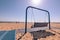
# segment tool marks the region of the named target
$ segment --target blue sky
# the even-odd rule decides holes
[[[32,0],[0,0],[0,21],[24,21],[25,17],[25,10],[27,6],[34,6],[38,8],[44,9],[49,11],[51,16],[51,22],[60,22],[60,0],[42,0],[42,3],[37,6],[31,4],[30,1]],[[39,16],[41,15],[36,15]]]

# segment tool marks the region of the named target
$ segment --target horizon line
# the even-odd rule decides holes
[[[23,22],[25,21],[0,21],[0,23],[18,23]],[[50,22],[53,23],[60,23],[60,22]]]

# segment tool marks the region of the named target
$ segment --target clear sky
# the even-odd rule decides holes
[[[34,6],[38,8],[44,9],[49,11],[51,16],[51,22],[60,22],[60,0],[42,0],[40,4],[39,2],[39,6],[38,4],[37,6],[31,3],[32,0],[0,0],[0,21],[24,21],[25,15],[25,10],[27,6]],[[40,16],[39,14],[38,16]],[[38,1],[39,0],[37,0],[37,1]]]

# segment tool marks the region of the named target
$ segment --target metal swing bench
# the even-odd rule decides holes
[[[30,6],[29,5],[26,9],[26,14],[25,25],[25,33],[28,31],[27,26],[27,12],[29,8],[31,8],[39,10],[46,12],[47,12],[48,16],[48,23],[39,23],[35,22],[33,26],[33,28],[38,28],[43,29],[39,27],[47,27],[49,30],[50,28],[50,16],[49,11],[42,9]],[[48,27],[47,26],[48,24]],[[45,30],[45,29],[44,28],[44,30]]]
[[[31,32],[29,33],[36,31],[34,32],[41,30],[51,29],[50,28],[50,15],[48,11],[43,9],[38,8],[30,6],[29,5],[26,9],[25,22],[25,29],[18,29],[17,32],[21,32],[19,33],[24,32],[24,35],[21,35],[23,36],[18,39],[18,40],[21,39],[27,32]],[[42,23],[34,22],[34,25],[32,25],[32,28],[27,28],[27,12],[29,8],[31,8],[36,9],[42,11],[47,12],[48,16],[48,23]],[[47,27],[47,25],[48,25],[48,26]],[[26,31],[24,31],[24,30],[25,30]]]

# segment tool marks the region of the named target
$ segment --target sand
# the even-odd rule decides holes
[[[0,23],[0,30],[15,30],[24,28],[24,25],[26,25],[22,22],[18,23]],[[38,38],[38,40],[60,40],[60,34],[58,34],[60,32],[60,30],[58,30],[52,29],[55,31],[56,31],[56,32],[51,31],[52,30],[45,30],[48,31],[55,34],[56,35],[48,36],[45,38]],[[21,39],[22,40],[33,40],[33,35],[31,33],[27,32]],[[60,23],[51,23],[51,26],[55,27],[60,28]],[[21,33],[16,33],[16,40],[22,35],[24,34]],[[31,28],[31,25],[33,25],[33,23],[28,23],[28,28]],[[58,33],[55,33],[57,32],[58,32]],[[37,35],[39,35],[38,33]]]

